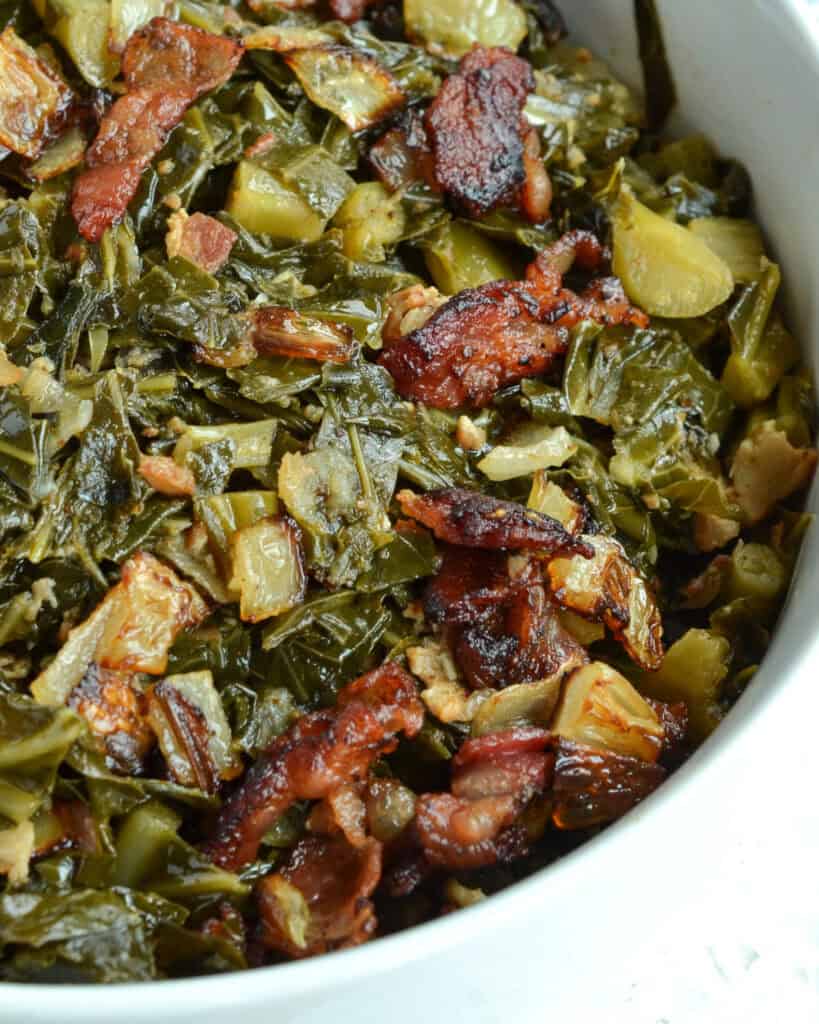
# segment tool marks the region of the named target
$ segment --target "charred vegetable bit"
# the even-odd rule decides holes
[[[232,971],[341,950],[475,903],[559,857],[645,800],[726,717],[768,650],[810,520],[799,508],[817,466],[813,384],[780,304],[783,278],[752,215],[750,176],[702,135],[670,140],[660,133],[675,96],[655,3],[634,2],[647,87],[645,105],[597,57],[565,40],[568,26],[553,0],[181,0],[32,0],[36,18],[7,3],[0,33],[0,981],[116,983]]]

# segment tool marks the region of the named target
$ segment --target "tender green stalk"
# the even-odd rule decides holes
[[[158,867],[164,849],[175,839],[182,818],[159,801],[150,801],[130,813],[121,827],[117,837],[117,854],[112,873],[112,884],[136,888]]]

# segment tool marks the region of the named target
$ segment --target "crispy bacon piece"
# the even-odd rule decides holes
[[[454,545],[487,550],[506,550],[535,549],[555,554],[579,555],[589,559],[593,554],[592,548],[582,540],[572,537],[555,519],[512,502],[497,499],[481,493],[459,488],[444,488],[417,495],[407,489],[397,493],[397,499],[404,514],[417,520],[433,532],[438,539]]]
[[[381,844],[370,838],[359,846],[353,846],[340,837],[308,837],[297,844],[282,871],[265,879],[258,889],[263,942],[267,946],[295,959],[359,945],[372,936],[377,924],[371,897],[381,878]]]
[[[320,800],[341,786],[364,778],[373,760],[395,748],[397,732],[415,736],[423,721],[423,710],[413,678],[394,663],[386,663],[341,690],[336,709],[308,713],[273,742],[265,755],[253,765],[241,787],[226,804],[218,820],[214,838],[205,848],[215,862],[232,870],[252,860],[264,831],[295,801],[301,799]]]
[[[243,52],[240,42],[162,17],[157,17],[129,38],[122,59],[122,72],[128,92],[141,88],[150,88],[167,91],[170,86],[184,86],[200,95],[224,83],[238,64]]]
[[[390,129],[386,131],[370,149],[368,157],[370,165],[383,184],[393,191],[406,187],[416,181],[424,181],[437,192],[439,188],[434,176],[434,165],[423,117],[417,109],[411,108],[401,113]]]
[[[540,564],[531,559],[515,576],[510,575],[507,558],[500,553],[452,547],[446,549],[440,571],[428,584],[424,597],[425,618],[431,623],[446,625],[455,658],[468,683],[474,688],[497,688],[546,678],[582,665],[588,660],[584,649],[563,627],[542,583]]]
[[[257,354],[264,356],[282,356],[309,359],[321,362],[346,363],[352,357],[355,347],[353,331],[349,326],[306,316],[286,307],[264,306],[250,310],[249,316],[251,325],[250,335]]]
[[[86,167],[75,183],[72,199],[72,212],[81,235],[88,241],[98,242],[105,230],[122,217],[138,186],[141,175],[187,109],[199,96],[223,83],[229,78],[242,56],[243,46],[241,42],[162,18],[154,18],[147,26],[130,37],[123,54],[122,67],[127,93],[115,102],[103,119],[98,135],[86,155]]]
[[[523,108],[528,95],[535,87],[534,75],[530,64],[503,48],[475,48],[462,59],[457,72],[447,77],[426,113],[426,125],[433,155],[435,178],[458,210],[472,217],[479,217],[499,206],[514,203],[525,180]]]
[[[146,720],[147,708],[144,695],[132,685],[132,675],[103,668],[92,663],[81,682],[71,691],[67,704],[85,719],[105,756],[107,765],[114,771],[130,775],[138,775],[143,771],[145,759],[153,743],[153,734]]]
[[[453,779],[450,793],[426,794],[420,797],[417,804],[416,827],[420,842],[429,863],[452,870],[468,870],[515,858],[524,854],[527,847],[524,831],[513,823],[533,797],[543,792],[550,782],[554,758],[546,749],[552,739],[547,731],[531,727],[519,727],[494,733],[465,743],[453,760]]]
[[[423,601],[425,618],[432,624],[469,624],[494,609],[508,598],[513,585],[507,569],[507,556],[498,551],[478,551],[467,548],[447,545],[444,549],[441,567],[426,587]]]
[[[166,237],[166,247],[169,258],[180,256],[207,272],[212,274],[220,270],[227,260],[238,236],[234,231],[211,216],[197,212],[190,216],[183,210],[178,210],[167,219],[168,231]]]
[[[171,456],[141,456],[138,472],[150,485],[155,490],[165,495],[173,497],[190,496],[194,494],[196,489],[195,477],[189,468],[178,463]]]
[[[628,303],[619,280],[613,276],[594,279],[580,295],[563,287],[562,280],[564,274],[574,265],[584,270],[596,272],[604,265],[608,254],[591,231],[575,230],[566,233],[554,243],[543,250],[527,268],[526,279],[530,292],[540,303],[541,316],[549,323],[565,328],[573,327],[583,320],[591,320],[608,326],[621,324],[642,327],[648,326],[650,320],[645,313]]]
[[[468,683],[475,689],[488,687],[498,689],[509,685],[538,681],[559,673],[563,674],[586,663],[589,659],[584,649],[562,626],[555,607],[542,584],[533,584],[518,590],[496,610],[495,619],[463,628],[455,644],[455,658]]]
[[[601,750],[560,738],[556,742],[556,756],[553,791],[553,822],[558,828],[566,830],[586,828],[607,823],[620,817],[656,789],[666,776],[666,770],[659,765],[636,758]]]
[[[499,388],[525,378],[545,373],[566,350],[569,342],[568,332],[541,322],[539,304],[525,287],[518,283],[501,281],[462,291],[444,303],[423,325],[405,336],[395,336],[383,331],[385,347],[378,361],[393,375],[400,394],[436,408],[452,408],[464,405],[479,407],[487,404]]]
[[[546,372],[568,348],[569,330],[582,320],[646,327],[648,316],[629,304],[616,278],[598,279],[579,295],[562,286],[563,274],[575,263],[583,269],[597,270],[606,256],[597,239],[590,232],[572,231],[544,250],[527,269],[525,282],[498,281],[463,291],[438,306],[426,289],[403,290],[391,298],[393,310],[382,331],[384,349],[378,361],[391,372],[401,395],[437,408],[452,408],[467,404],[478,407],[488,403],[500,387]],[[417,320],[407,318],[413,312]]]

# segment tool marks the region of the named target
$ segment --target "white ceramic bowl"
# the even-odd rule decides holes
[[[786,612],[764,665],[729,718],[683,769],[638,809],[564,860],[477,907],[357,949],[304,962],[227,976],[143,985],[65,987],[4,985],[0,989],[0,1022],[13,1024],[134,1024],[194,1021],[198,1024],[224,1024],[233,1017],[244,1024],[438,1024],[516,1022],[585,1021],[590,991],[626,968],[631,959],[720,867],[720,859],[737,853],[737,836],[751,839],[766,826],[746,794],[763,793],[772,768],[759,751],[770,748],[771,731],[797,726],[814,689],[810,663],[819,653],[815,624],[819,593],[819,539],[815,530],[808,537]],[[747,163],[755,184],[758,214],[784,272],[791,323],[813,366],[819,350],[817,183],[819,179],[819,37],[803,0],[661,0],[660,7],[686,125],[705,131],[723,151]],[[630,0],[561,0],[575,37],[599,52],[628,82],[639,82]],[[600,1004],[603,1021],[628,1020]]]

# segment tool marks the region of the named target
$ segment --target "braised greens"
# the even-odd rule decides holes
[[[6,981],[118,982],[227,971],[343,947],[478,899],[553,859],[643,798],[718,725],[765,655],[808,522],[798,505],[815,467],[812,385],[780,307],[781,273],[751,216],[749,175],[700,135],[672,141],[659,134],[676,96],[654,3],[634,3],[647,94],[642,101],[586,50],[566,43],[564,19],[549,0],[358,2],[38,0],[0,6],[0,972]],[[449,167],[452,123],[480,140],[481,118],[493,147],[490,179],[464,203],[451,182],[467,170],[479,184],[486,147],[472,140]],[[77,212],[86,187],[102,229],[97,243]],[[450,375],[428,401],[422,388],[439,369]]]

